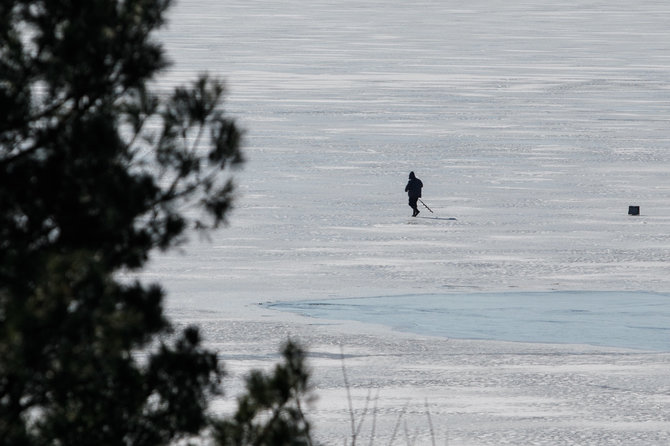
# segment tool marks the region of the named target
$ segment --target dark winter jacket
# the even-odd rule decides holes
[[[405,190],[410,198],[418,198],[422,197],[421,192],[423,185],[420,179],[416,178],[414,172],[409,173],[409,181],[406,186]]]

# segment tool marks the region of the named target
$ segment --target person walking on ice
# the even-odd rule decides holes
[[[421,192],[423,185],[422,181],[416,177],[413,171],[409,173],[409,180],[404,190],[408,193],[409,201],[409,205],[413,210],[413,217],[415,217],[421,212],[418,210],[417,203],[418,199],[422,196]]]

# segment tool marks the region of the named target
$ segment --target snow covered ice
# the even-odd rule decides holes
[[[246,129],[247,165],[236,177],[240,196],[228,227],[212,235],[210,242],[194,239],[182,251],[156,257],[143,277],[161,282],[168,291],[168,314],[179,323],[198,323],[229,369],[228,396],[240,390],[240,377],[251,368],[272,366],[279,344],[290,335],[307,343],[319,399],[311,412],[318,439],[340,445],[351,433],[341,366],[342,351],[358,417],[370,393],[376,402],[375,444],[388,444],[400,413],[405,421],[394,444],[431,444],[427,412],[435,428],[436,441],[456,445],[664,445],[670,443],[670,344],[668,316],[670,221],[670,3],[662,1],[457,1],[181,0],[171,11],[169,27],[159,36],[175,63],[160,81],[163,87],[186,81],[202,70],[225,77],[229,90],[225,109]],[[436,319],[410,319],[417,313],[454,298],[522,336],[449,334],[446,328],[478,329],[478,320],[442,305]],[[277,309],[327,301],[336,306],[360,298],[372,315],[342,314],[335,319],[316,318]],[[435,211],[413,219],[403,190],[412,169],[424,183],[423,200]],[[545,336],[541,319],[526,317],[560,309],[565,338]],[[634,335],[618,339],[620,326],[648,327],[642,343],[625,344]],[[369,415],[359,440],[368,442],[373,420]],[[641,216],[627,216],[629,205],[640,206]],[[216,403],[217,410],[228,410],[230,399]],[[482,304],[483,295],[495,300],[495,308]],[[378,318],[381,313],[394,314],[391,321]]]

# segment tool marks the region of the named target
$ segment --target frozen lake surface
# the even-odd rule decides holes
[[[175,64],[158,82],[160,88],[187,81],[203,70],[224,77],[229,88],[225,109],[246,129],[245,147],[248,163],[236,176],[239,195],[229,226],[202,242],[195,237],[182,251],[156,256],[143,278],[160,282],[168,291],[168,314],[179,323],[197,323],[226,363],[228,395],[240,390],[240,378],[252,367],[272,367],[279,344],[289,336],[300,338],[309,347],[319,401],[312,412],[319,439],[341,445],[348,434],[349,416],[341,369],[341,353],[345,356],[354,402],[361,409],[369,389],[378,392],[376,444],[387,444],[399,413],[403,413],[417,444],[430,444],[425,414],[427,400],[440,443],[452,445],[666,445],[670,443],[670,358],[665,345],[668,305],[661,302],[670,288],[670,3],[664,0],[522,0],[518,1],[386,0],[181,0],[170,13],[169,27],[159,36]],[[509,309],[526,322],[522,332],[532,343],[443,338],[443,309],[437,321],[399,327],[397,317],[388,325],[440,336],[394,331],[377,324],[379,313],[390,309],[377,296],[410,296],[444,309],[440,296],[449,296],[450,316],[468,314],[461,325],[468,339],[473,329],[505,329]],[[375,318],[348,322],[306,317],[266,306],[280,302],[325,302],[343,311],[353,303],[364,304]],[[583,339],[596,333],[587,318],[629,326],[650,341],[638,346],[660,352],[642,352],[607,347],[622,327],[610,325],[607,342]],[[411,218],[404,187],[410,170],[425,182],[423,199],[440,219]],[[540,344],[555,339],[540,330],[581,324],[579,337],[557,340],[568,344]],[[640,205],[641,216],[627,216],[629,205]],[[419,306],[398,307],[415,317]],[[583,303],[573,291],[590,291]]]
[[[396,330],[449,338],[499,340],[507,341],[582,344],[670,352],[670,294],[627,292],[574,292],[532,293],[502,293],[387,296],[306,301],[270,304],[270,307],[294,312],[311,317],[342,320],[351,320],[388,326]]]

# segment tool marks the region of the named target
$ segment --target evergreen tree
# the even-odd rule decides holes
[[[224,222],[234,192],[229,169],[241,163],[240,129],[220,111],[224,90],[221,81],[203,75],[190,86],[161,97],[147,86],[168,65],[162,49],[151,33],[162,25],[171,0],[3,0],[0,4],[0,434],[2,445],[161,445],[199,433],[209,423],[206,412],[209,396],[218,393],[223,372],[214,353],[204,348],[195,326],[176,333],[163,312],[161,287],[120,279],[119,273],[141,270],[153,250],[171,248],[183,242],[186,229],[212,230]],[[294,363],[304,355],[295,351],[287,357]],[[301,397],[301,387],[288,398]],[[303,385],[304,381],[290,381],[289,386]]]
[[[278,364],[272,373],[264,373],[260,371],[252,371],[246,381],[246,392],[239,397],[237,411],[227,419],[222,419],[214,421],[214,438],[219,446],[241,446],[245,445],[264,446],[288,445],[293,446],[312,446],[312,442],[309,423],[303,411],[304,399],[309,403],[311,387],[305,361],[305,351],[298,345],[289,341],[282,350],[284,364]]]

